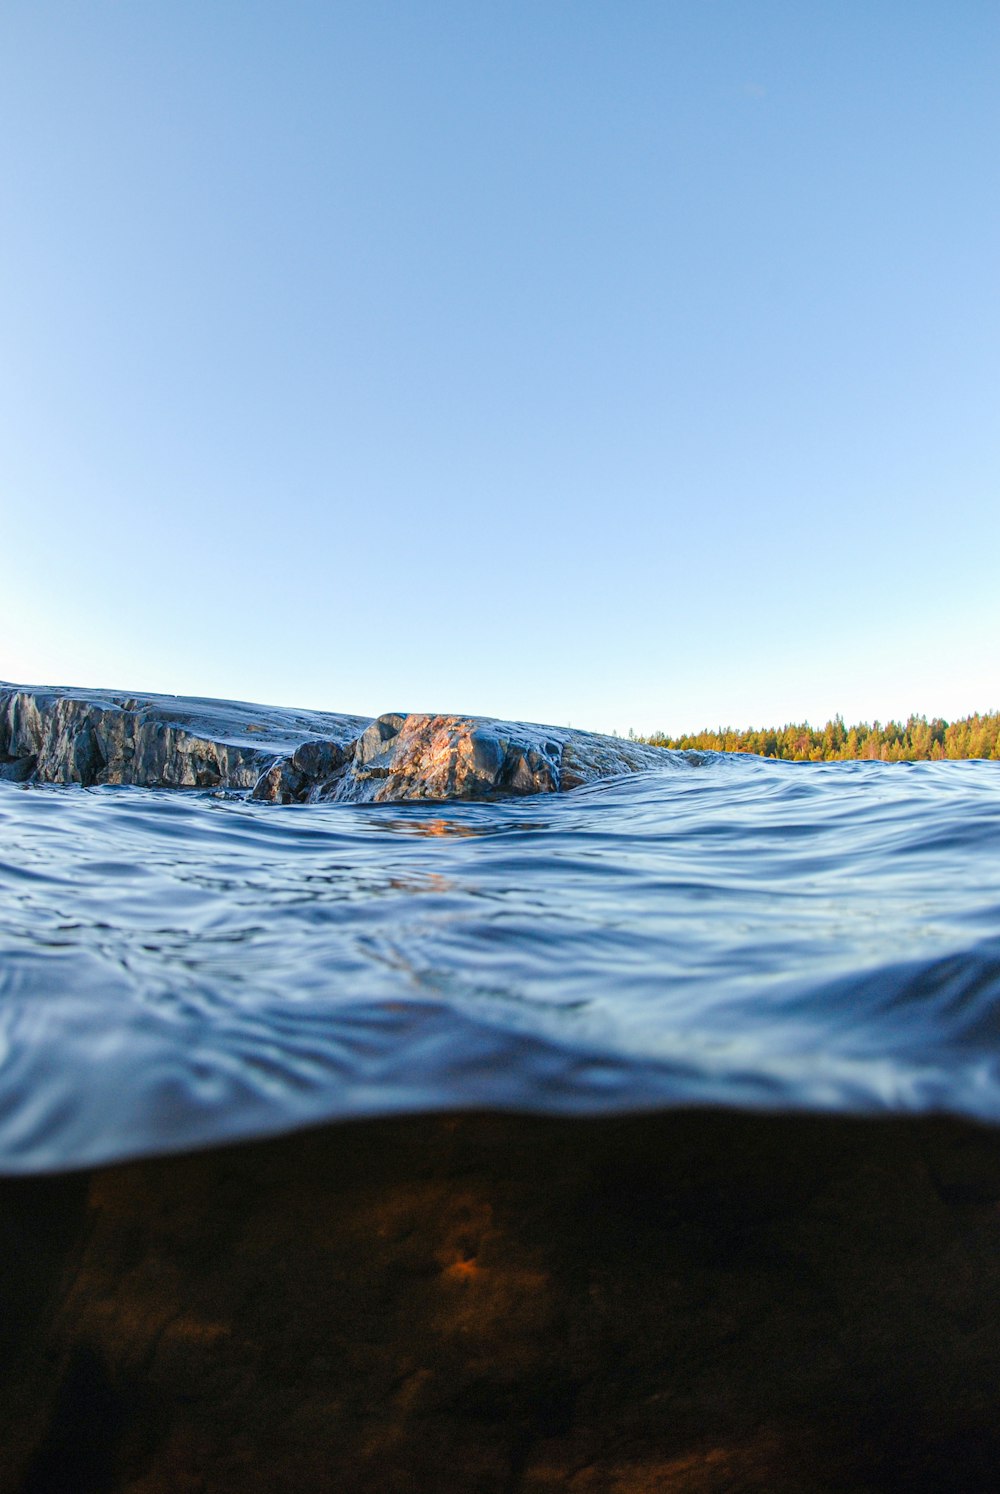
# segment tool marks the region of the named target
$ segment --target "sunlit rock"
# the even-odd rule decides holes
[[[305,761],[301,752],[273,763],[257,782],[252,797],[273,802],[313,802],[329,799],[385,803],[412,800],[477,800],[563,791],[596,780],[665,765],[671,754],[643,744],[565,729],[462,716],[388,713],[374,720],[354,743],[353,752],[329,764],[317,757]]]
[[[44,690],[0,687],[0,776],[8,779],[85,785],[116,784],[251,791],[253,799],[282,804],[336,800],[359,802],[472,799],[557,792],[599,779],[665,765],[671,754],[642,744],[573,730],[458,715],[388,713],[374,719],[161,696],[125,697],[102,691]]]
[[[359,741],[349,775],[338,785],[336,797],[384,802],[414,799],[483,799],[499,794],[528,794],[560,790],[560,769],[563,741],[549,730],[461,716],[418,714],[381,716]]]

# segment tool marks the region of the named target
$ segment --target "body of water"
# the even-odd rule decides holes
[[[462,1107],[577,1114],[695,1104],[855,1112],[942,1110],[1000,1120],[1000,763],[790,764],[743,757],[676,757],[669,767],[557,795],[482,804],[269,806],[197,792],[0,785],[0,1171],[56,1169],[270,1133],[337,1117]]]

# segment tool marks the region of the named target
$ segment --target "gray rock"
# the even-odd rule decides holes
[[[329,784],[343,772],[357,744],[323,740],[309,740],[298,747],[290,756],[274,761],[255,783],[251,797],[256,800],[281,803],[306,802],[315,797],[319,785]]]
[[[368,718],[260,707],[242,703],[152,695],[137,697],[102,691],[0,686],[0,769],[4,776],[51,783],[133,784],[142,786],[251,789],[279,754],[295,754],[322,740],[338,748],[355,740]],[[328,761],[321,754],[313,760],[318,768]]]
[[[557,792],[598,779],[667,765],[674,754],[638,743],[566,729],[466,716],[390,713],[375,719],[255,706],[242,703],[158,696],[128,697],[110,692],[0,686],[0,777],[21,781],[249,790],[256,800],[283,804],[339,800],[357,802],[470,799]]]

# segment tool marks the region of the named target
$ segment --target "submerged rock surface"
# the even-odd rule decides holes
[[[671,754],[642,744],[573,730],[466,716],[392,713],[375,718],[264,707],[242,703],[151,695],[136,697],[113,692],[0,686],[0,777],[19,781],[249,790],[255,799],[272,802],[447,800],[557,792],[597,779],[662,766]]]
[[[897,1494],[995,1491],[999,1453],[1000,1324],[994,1307],[1000,1287],[998,1133],[938,1119],[877,1121],[692,1113],[583,1122],[496,1116],[424,1117],[343,1126],[246,1146],[55,1177],[0,1180],[0,1494],[291,1494],[328,1489],[347,1494]]]

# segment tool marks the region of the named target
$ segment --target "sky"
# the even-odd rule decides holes
[[[206,695],[370,714],[391,710],[460,711],[623,732],[940,715],[1000,708],[1000,13],[996,0],[887,0],[829,5],[810,0],[126,0],[6,0],[0,10],[0,679]]]

